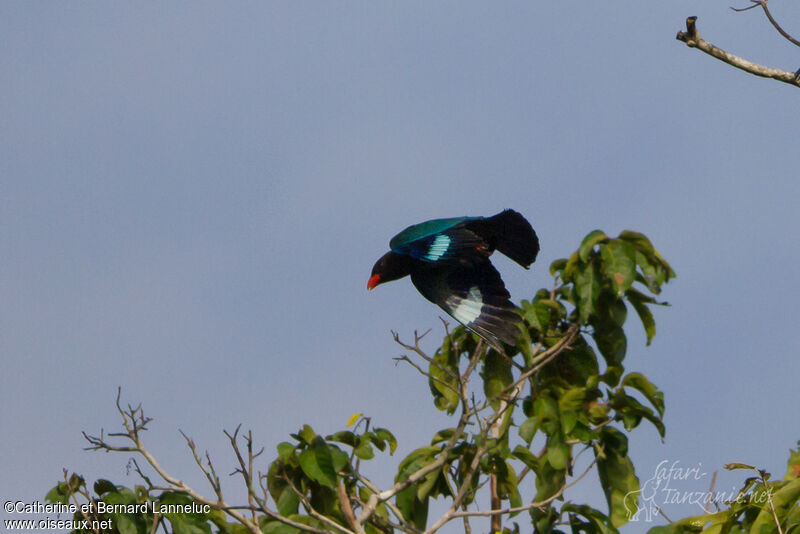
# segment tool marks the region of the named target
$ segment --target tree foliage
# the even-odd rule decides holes
[[[399,461],[393,486],[381,489],[368,478],[370,461],[396,452],[396,436],[356,413],[344,429],[325,435],[305,425],[277,446],[268,462],[254,446],[252,433],[226,432],[235,455],[236,471],[247,491],[247,503],[233,505],[225,501],[217,471],[208,454],[200,455],[192,439],[185,436],[192,455],[209,482],[213,495],[207,497],[164,470],[145,447],[141,437],[150,422],[139,407],[117,405],[125,427],[121,433],[86,437],[92,449],[134,453],[133,467],[143,482],[132,489],[100,479],[91,488],[79,475],[69,475],[47,494],[48,501],[93,503],[88,512],[76,512],[76,519],[111,519],[113,533],[146,534],[160,529],[178,534],[331,532],[373,534],[388,532],[432,533],[454,520],[468,533],[476,517],[490,518],[492,530],[551,532],[614,533],[630,519],[637,506],[639,481],[628,453],[628,436],[645,421],[664,437],[664,396],[644,374],[626,371],[628,311],[634,311],[650,345],[657,331],[653,313],[663,286],[676,275],[645,235],[627,230],[614,238],[596,230],[588,235],[573,254],[550,265],[553,284],[520,303],[522,339],[501,354],[464,328],[447,329],[440,347],[431,355],[421,348],[418,334],[410,344],[394,337],[409,353],[400,358],[428,381],[433,407],[450,414],[452,425],[432,432],[432,438]],[[705,527],[716,532],[799,532],[800,454],[794,452],[784,481],[770,483],[765,472],[747,480],[744,493],[771,489],[770,503],[731,504],[729,509],[653,530],[658,533],[695,531]],[[602,510],[567,500],[569,489],[590,474],[597,476],[608,501]],[[430,504],[435,498],[445,503],[446,512],[431,518]],[[181,514],[164,504],[197,505]],[[101,512],[101,503],[125,505]]]

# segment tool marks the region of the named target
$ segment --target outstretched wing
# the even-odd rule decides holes
[[[539,251],[539,243],[537,235],[528,221],[520,214],[513,210],[508,209],[496,215],[486,218],[479,218],[465,222],[464,226],[469,230],[482,237],[488,244],[491,250],[496,249],[527,269],[535,260]]]
[[[458,262],[466,258],[481,257],[487,257],[491,252],[485,240],[475,233],[463,227],[456,227],[443,232],[421,238],[401,246],[392,247],[393,251],[427,263],[435,263],[442,264]]]
[[[501,341],[513,346],[521,333],[518,324],[521,320],[498,272],[487,259],[479,258],[474,261],[444,266],[434,266],[411,274],[412,281],[423,296],[438,305],[456,320],[482,337],[492,346],[496,348],[501,346]]]

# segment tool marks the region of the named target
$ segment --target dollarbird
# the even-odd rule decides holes
[[[390,250],[375,263],[367,284],[369,291],[378,285],[410,275],[412,283],[426,299],[436,304],[457,321],[478,335],[498,351],[502,341],[513,346],[521,333],[518,324],[521,319],[499,274],[488,258],[496,250],[527,269],[534,262],[539,251],[539,241],[530,223],[518,212],[508,209],[490,217],[463,217],[436,219],[410,226],[391,239]]]

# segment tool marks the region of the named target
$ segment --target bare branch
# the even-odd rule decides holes
[[[390,501],[385,501],[384,504],[389,509],[399,522],[401,524],[393,527],[415,534],[421,532],[421,531],[406,521],[401,511]],[[378,487],[363,475],[357,474],[359,479],[368,489],[374,493],[381,493]]]
[[[416,369],[419,373],[433,381],[442,385],[457,394],[459,393],[459,390],[452,385],[446,382],[439,378],[433,376],[429,373],[423,370],[419,365],[414,362],[409,358],[405,355],[393,358],[397,363],[402,361],[407,363]],[[435,363],[436,367],[441,369],[442,367]]]
[[[751,0],[752,5],[745,8],[735,8],[731,7],[732,10],[738,12],[744,12],[759,6],[762,8],[769,21],[776,30],[785,38],[793,44],[800,47],[800,41],[795,39],[783,29],[773,17],[767,6],[767,0]]]
[[[354,531],[359,532],[363,530],[356,520],[350,500],[345,486],[344,481],[340,480],[337,488],[338,490],[338,496],[340,507],[348,523]]]
[[[414,339],[414,345],[410,345],[400,340],[398,332],[391,331],[394,341],[407,350],[414,352],[430,364],[436,367],[449,376],[454,379],[458,378],[452,370],[441,365],[423,351],[419,346],[419,341],[429,333],[430,329],[418,336],[417,331],[414,332],[415,341]]]
[[[732,66],[757,76],[774,79],[800,88],[800,74],[761,65],[729,53],[715,46],[701,38],[696,28],[696,16],[686,18],[686,23],[687,31],[682,31],[678,32],[676,39],[683,42],[690,48],[696,48]]]
[[[800,41],[796,40],[783,29],[772,16],[767,6],[767,0],[762,0],[758,2],[764,10],[765,14],[770,22],[773,26],[782,36],[788,40],[793,44],[800,47]]]
[[[484,350],[483,341],[480,339],[464,373],[459,377],[460,383],[460,394],[462,410],[457,427],[445,446],[434,461],[424,466],[404,479],[394,484],[392,488],[382,492],[372,494],[357,520],[359,524],[363,525],[375,511],[378,504],[386,501],[404,489],[415,483],[431,473],[441,468],[445,463],[449,455],[461,437],[471,416],[469,409],[468,383],[471,375],[481,358]],[[415,333],[415,342],[421,338]],[[416,350],[413,346],[410,350]]]
[[[206,498],[180,480],[167,473],[142,443],[139,431],[144,430],[151,419],[144,416],[141,405],[134,407],[128,405],[127,409],[123,409],[120,402],[121,388],[117,392],[116,405],[126,432],[108,435],[124,438],[132,442],[133,446],[117,446],[106,442],[102,430],[100,436],[91,436],[83,432],[84,437],[91,445],[88,449],[96,450],[134,452],[140,454],[167,485],[163,487],[154,485],[151,489],[181,492],[189,496],[199,504],[207,505],[213,509],[222,511],[243,525],[253,534],[263,534],[257,521],[249,519],[235,508],[228,505],[218,493],[216,501]],[[252,478],[248,472],[248,464],[245,464],[236,442],[239,429],[232,435],[226,433],[232,441],[243,475],[248,482],[248,489],[258,506],[252,505],[244,509],[254,512],[256,508],[272,519],[304,531],[324,534],[328,531],[294,521],[268,509],[265,500],[257,497],[252,487]],[[252,459],[262,452],[252,454],[252,435],[247,436],[251,442],[248,449],[249,465],[252,465]],[[212,467],[209,467],[212,478],[218,481]],[[134,463],[135,469],[141,474],[138,464]],[[191,449],[194,443],[189,440]],[[194,460],[198,461],[196,453]]]
[[[218,498],[219,502],[222,500],[221,487],[220,481],[213,469],[210,458],[206,450],[206,457],[208,464],[208,468],[203,465],[202,461],[197,452],[195,442],[190,438],[181,430],[179,431],[186,441],[196,463],[204,474],[209,482]]]
[[[731,7],[731,11],[732,10],[736,12],[743,12],[748,11],[757,7],[758,7],[758,2],[754,2],[753,4],[747,7],[743,8],[737,8]]]

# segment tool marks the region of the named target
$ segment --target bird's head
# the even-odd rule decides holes
[[[380,284],[401,278],[411,273],[412,264],[414,260],[407,256],[394,253],[390,251],[379,259],[374,266],[367,284],[367,287],[370,291]]]

